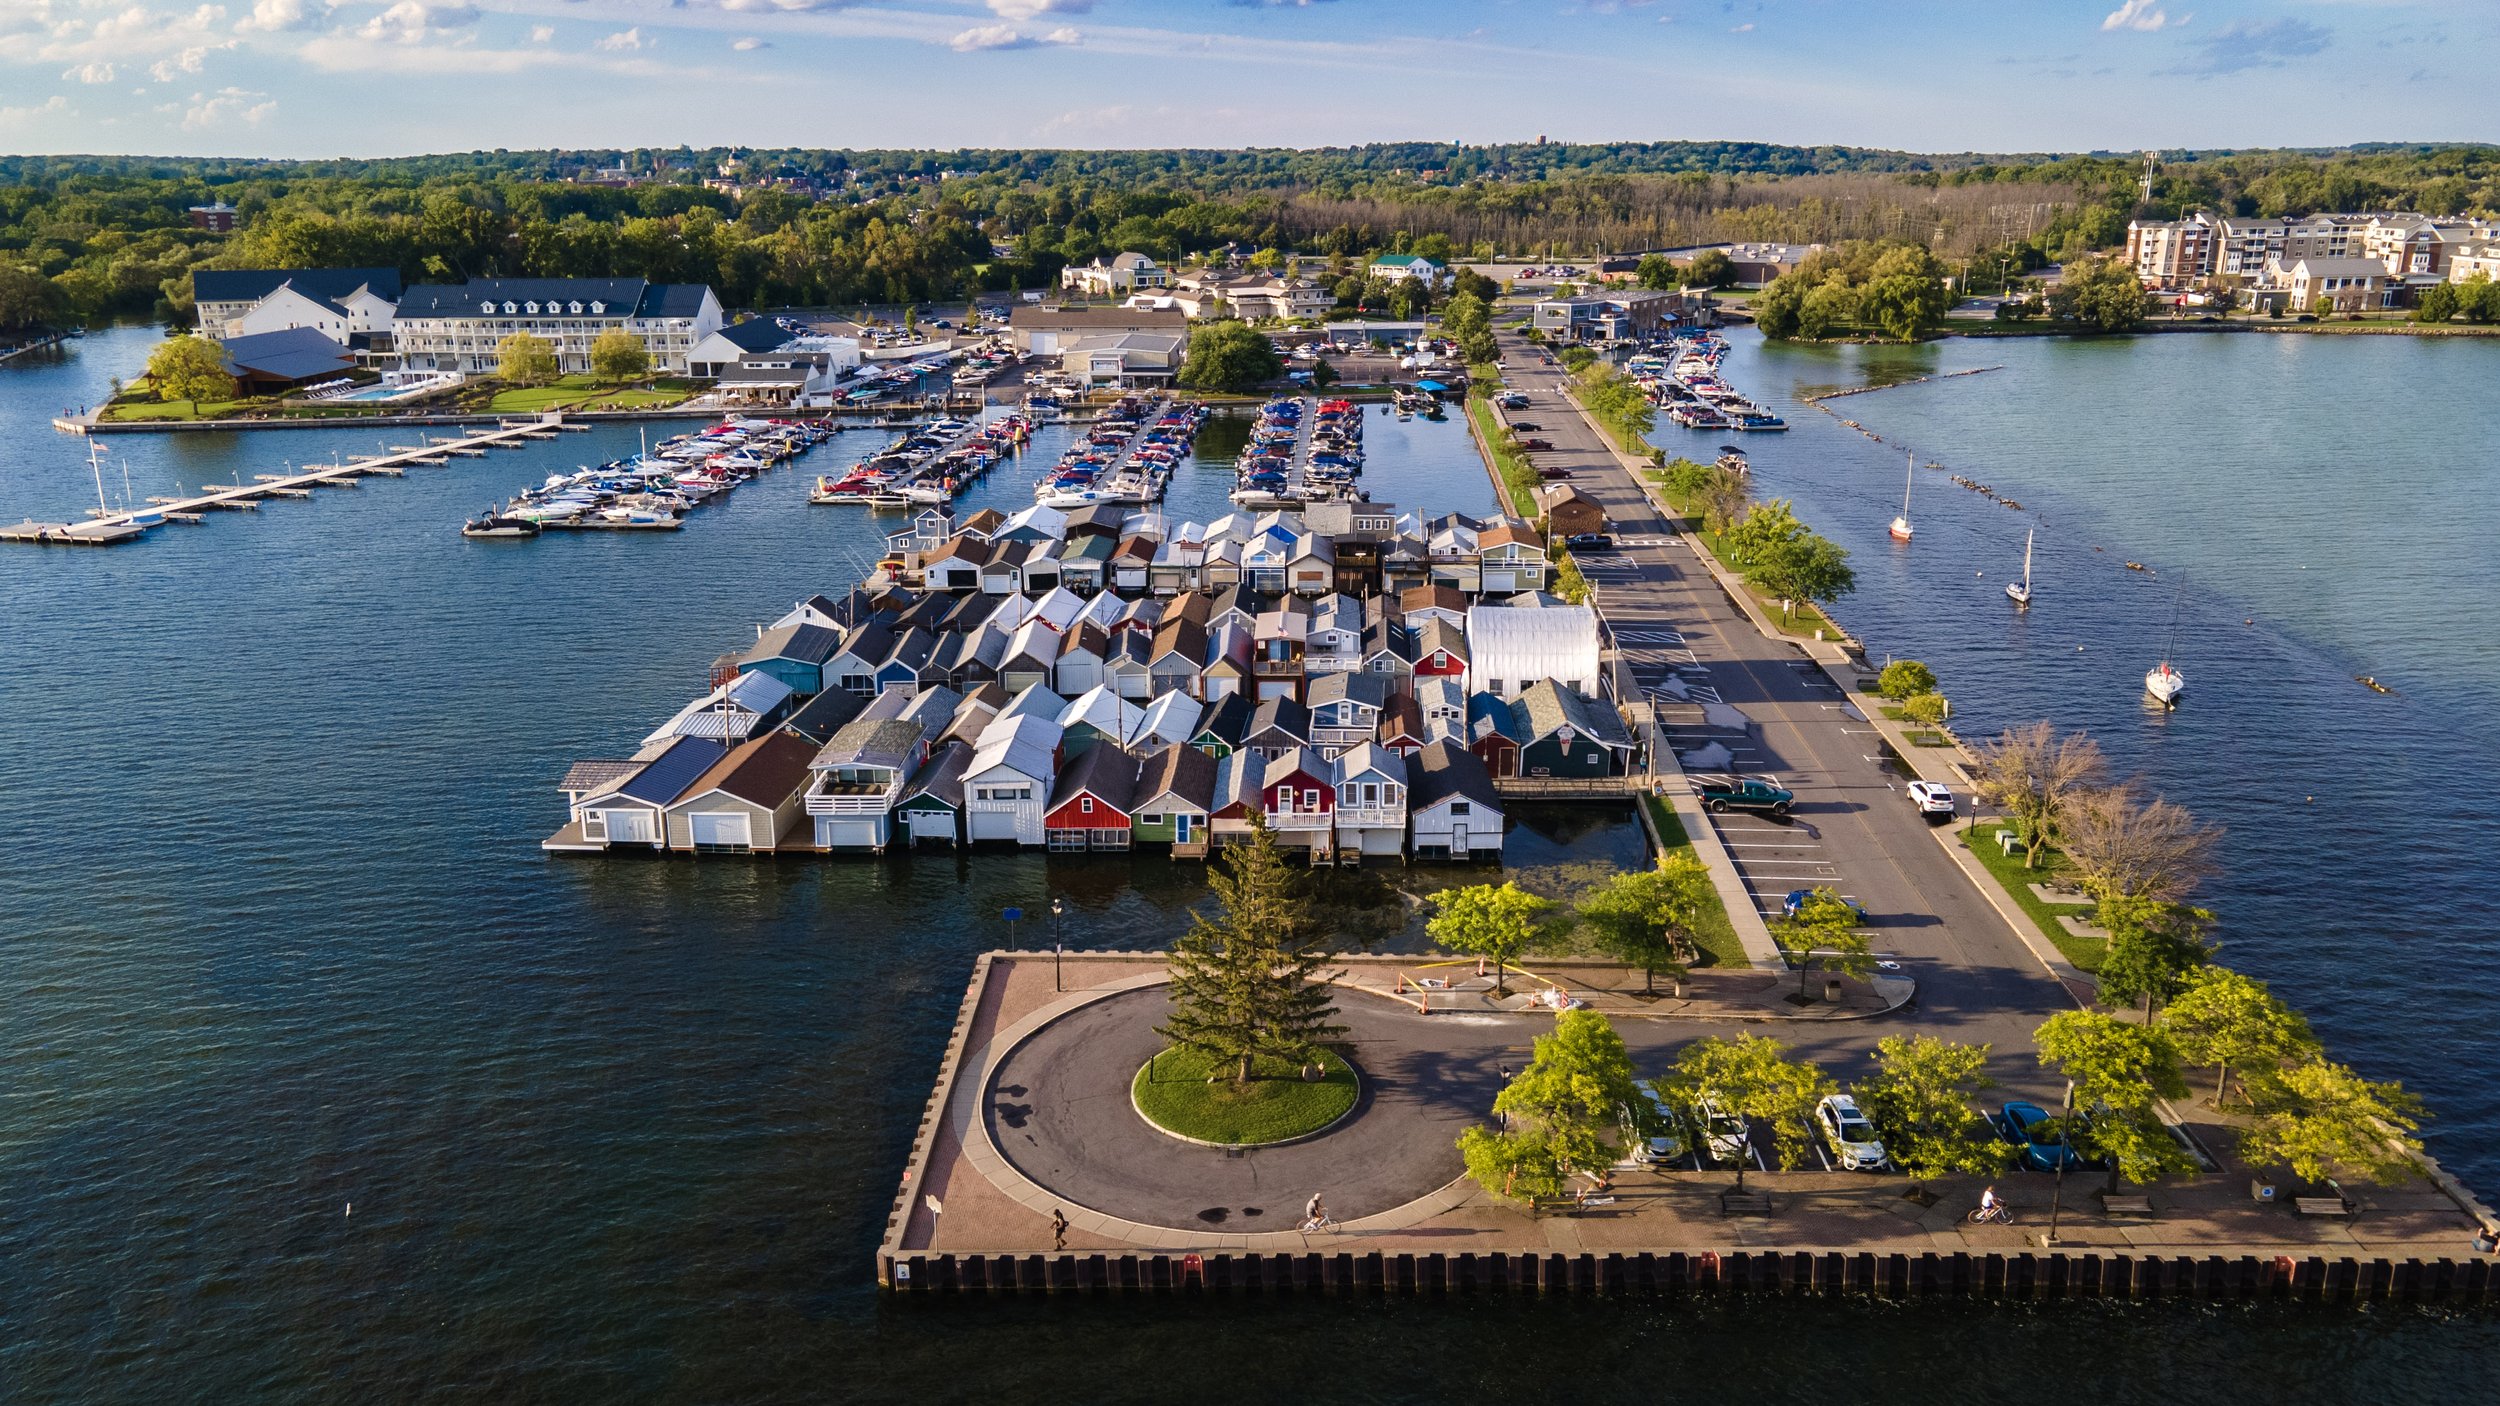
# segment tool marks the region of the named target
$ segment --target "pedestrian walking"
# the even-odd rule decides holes
[[[1070,1223],[1061,1208],[1054,1208],[1051,1221],[1054,1244],[1054,1251],[1065,1251],[1065,1239]]]

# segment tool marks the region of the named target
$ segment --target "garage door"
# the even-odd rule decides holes
[[[657,837],[654,813],[642,810],[609,810],[599,813],[605,815],[607,834],[611,843],[654,843]]]
[[[976,810],[969,813],[970,838],[974,840],[1017,840],[1016,816],[1013,810]]]
[[[745,848],[751,846],[750,816],[743,812],[708,813],[698,812],[690,816],[692,842],[698,848]]]
[[[924,839],[954,841],[957,832],[955,818],[952,812],[933,810],[907,811],[907,819],[914,840]]]

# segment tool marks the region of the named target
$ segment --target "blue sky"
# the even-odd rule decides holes
[[[2500,111],[2478,97],[2500,65],[2500,0],[1709,0],[479,0],[0,0],[0,151],[318,156],[557,146],[1303,146],[1392,139],[1515,140],[1737,139],[1954,151],[2337,144],[2366,140],[2500,140]]]

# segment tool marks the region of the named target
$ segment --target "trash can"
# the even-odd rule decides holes
[[[1843,987],[1841,981],[1836,978],[1828,978],[1824,984],[1824,999],[1829,1002],[1839,1002],[1843,997]]]
[[[2270,1179],[2263,1177],[2252,1178],[2250,1189],[2253,1200],[2259,1203],[2273,1203],[2277,1197],[2277,1189]]]

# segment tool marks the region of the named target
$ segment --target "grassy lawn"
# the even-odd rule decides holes
[[[1537,517],[1535,493],[1540,481],[1525,456],[1503,447],[1503,429],[1494,417],[1489,400],[1470,398],[1467,407],[1503,491],[1509,511],[1520,517]]]
[[[2045,853],[2041,870],[2025,870],[2021,846],[2017,844],[2012,854],[2003,853],[1997,834],[2014,828],[2002,822],[1984,824],[1963,836],[1968,848],[2040,930],[2074,966],[2086,972],[2098,971],[2107,946],[2106,940],[2073,936],[2056,920],[2060,914],[2090,917],[2090,906],[2049,905],[2030,892],[2030,883],[2048,883],[2058,877],[2064,866],[2054,850]]]
[[[1703,917],[1701,930],[1694,935],[1703,955],[1695,965],[1742,969],[1751,966],[1723,904],[1716,899],[1714,889],[1714,901]],[[1693,854],[1692,843],[1677,814],[1661,797],[1645,795],[1642,802],[1666,847],[1661,857],[1678,853]]]
[[[1784,618],[1779,608],[1779,599],[1747,580],[1744,585],[1767,619],[1786,634],[1801,639],[1813,639],[1818,628],[1826,639],[1845,639],[1846,633],[1809,601],[1795,602],[1793,610]],[[1702,526],[1699,512],[1669,487],[1663,470],[1652,470],[1647,473],[1659,496],[1682,520],[1682,524],[1723,567],[1727,560],[1722,539]]]
[[[1905,733],[1906,740],[1912,746],[1932,748],[1938,748],[1950,746],[1950,739],[1942,732],[1923,729],[1913,729]]]
[[[1360,1085],[1352,1069],[1336,1055],[1322,1051],[1319,1061],[1326,1075],[1317,1082],[1304,1082],[1297,1068],[1266,1059],[1254,1063],[1252,1081],[1239,1087],[1232,1082],[1230,1062],[1221,1065],[1201,1052],[1169,1048],[1141,1068],[1132,1084],[1135,1103],[1148,1119],[1165,1130],[1202,1141],[1229,1144],[1265,1144],[1307,1135],[1331,1124],[1355,1106]]]
[[[556,410],[602,410],[659,408],[679,403],[689,392],[685,382],[661,381],[650,387],[621,386],[586,375],[568,375],[547,386],[499,390],[492,397],[484,408],[493,413],[528,414]]]

